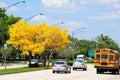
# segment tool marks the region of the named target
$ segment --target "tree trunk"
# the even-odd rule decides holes
[[[51,58],[53,54],[53,53],[52,51],[49,57],[47,66],[49,66],[49,64],[51,60]]]
[[[29,64],[31,64],[31,62],[30,62],[32,58],[32,54],[29,50]]]
[[[46,53],[44,53],[43,56],[43,66],[46,66]]]

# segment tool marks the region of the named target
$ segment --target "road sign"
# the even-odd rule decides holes
[[[95,51],[88,51],[88,56],[93,57],[94,57]]]

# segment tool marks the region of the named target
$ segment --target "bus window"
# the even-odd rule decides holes
[[[108,58],[107,54],[102,54],[102,59],[107,59]]]
[[[109,55],[109,60],[113,60],[113,55]]]
[[[100,59],[100,54],[96,54],[96,59]]]

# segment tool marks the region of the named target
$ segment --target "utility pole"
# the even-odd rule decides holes
[[[3,56],[4,52],[5,39],[4,38],[4,28],[5,20],[4,22],[5,17],[4,19],[5,15],[5,12],[10,8],[16,5],[21,3],[25,3],[25,1],[20,1],[18,2],[4,8],[2,8],[2,16],[3,14],[2,19],[2,49],[3,47],[2,52],[2,59],[4,62],[3,58],[5,58],[5,70],[6,68],[6,55]],[[6,53],[5,52],[5,54],[6,54]],[[3,64],[3,63],[2,62],[2,64]]]
[[[72,32],[72,40],[73,38],[72,44],[72,48],[75,49],[76,45],[74,37],[75,33],[84,32],[81,30],[86,28],[83,27],[81,28],[80,28]],[[74,51],[73,54],[73,60],[75,56],[74,55]]]

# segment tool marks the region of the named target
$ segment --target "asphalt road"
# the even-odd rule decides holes
[[[0,75],[0,80],[120,80],[120,74],[118,75],[114,75],[106,73],[107,74],[96,74],[96,70],[93,65],[86,65],[88,66],[88,70],[86,71],[79,70],[75,71],[70,71],[72,72],[67,74],[63,73],[57,73],[53,74],[51,69],[47,70],[34,71],[30,72],[18,73],[14,74]]]

